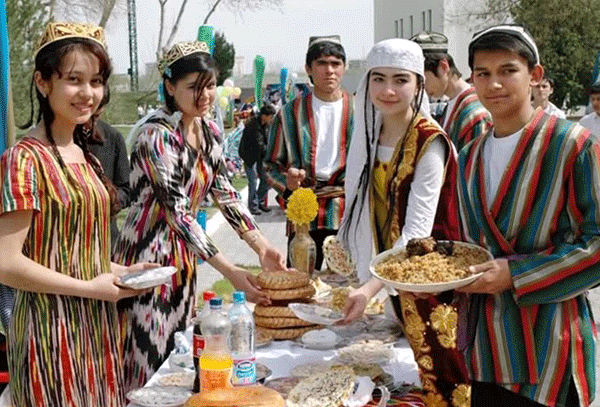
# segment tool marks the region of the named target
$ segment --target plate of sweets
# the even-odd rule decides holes
[[[402,291],[429,293],[437,293],[462,287],[469,284],[479,277],[482,273],[470,274],[469,266],[480,264],[493,259],[491,253],[483,248],[473,244],[456,241],[437,241],[430,237],[421,239],[410,239],[405,249],[394,248],[381,253],[373,259],[370,265],[370,270],[373,275],[387,285]]]
[[[153,287],[168,283],[170,282],[171,276],[178,270],[174,267],[169,266],[165,267],[160,267],[144,270],[137,272],[128,273],[120,277],[119,285],[126,288],[137,289],[144,289]]]

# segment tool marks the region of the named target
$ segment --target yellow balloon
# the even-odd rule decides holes
[[[241,95],[241,91],[242,92],[240,87],[237,87],[233,88],[233,89],[232,93],[235,98],[237,98]]]
[[[219,102],[222,109],[226,109],[229,104],[229,101],[227,97],[223,96],[219,99]]]

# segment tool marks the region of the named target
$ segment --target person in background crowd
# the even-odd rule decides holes
[[[343,188],[347,158],[347,152],[352,132],[353,110],[351,96],[341,88],[341,82],[346,68],[346,54],[338,36],[310,37],[305,68],[314,87],[311,93],[304,96],[299,96],[282,107],[272,125],[264,164],[270,184],[283,199],[287,199],[293,191],[301,186],[314,188],[318,198],[319,210],[317,217],[310,225],[309,232],[317,247],[317,253],[315,266],[318,271],[323,263],[322,244],[327,236],[336,235],[344,208],[344,193]],[[294,235],[288,222],[288,244]],[[318,193],[325,188],[328,194]]]
[[[594,135],[600,137],[600,85],[593,85],[590,90],[590,101],[593,111],[593,112],[583,117],[579,122],[580,125],[586,128]]]
[[[120,211],[129,206],[130,199],[129,176],[130,171],[129,160],[124,139],[119,131],[107,123],[100,119],[102,108],[96,114],[96,130],[92,135],[89,145],[90,151],[97,157],[101,164],[105,175],[113,184],[116,188]],[[119,234],[116,217],[112,217],[110,226],[111,230],[111,243],[113,250]],[[109,100],[109,93],[107,89],[105,98],[104,105],[108,104]]]
[[[423,32],[410,39],[421,46],[425,57],[425,88],[429,97],[436,99],[447,97],[448,101],[438,121],[452,141],[458,152],[465,144],[487,132],[491,125],[491,117],[489,113],[481,104],[473,87],[464,80],[455,65],[453,59],[448,53],[448,40],[443,34],[432,32]]]
[[[565,119],[566,117],[565,113],[551,102],[550,103],[550,98],[554,91],[554,81],[552,78],[545,76],[539,84],[532,89],[533,100],[533,104],[534,108],[541,108],[549,114],[557,116],[558,118]]]
[[[523,27],[512,25],[502,25],[489,28],[475,35],[469,46],[469,62],[477,95],[493,117],[493,129],[461,150],[459,157],[459,196],[461,223],[467,240],[488,249],[496,259],[470,268],[472,273],[484,273],[461,291],[471,293],[471,306],[464,336],[467,362],[472,378],[472,403],[473,407],[518,406],[590,406],[596,390],[595,360],[597,333],[586,292],[600,283],[600,192],[593,186],[600,173],[600,143],[586,129],[572,122],[557,118],[531,105],[531,89],[541,82],[544,73],[534,39]]]
[[[197,214],[205,197],[209,194],[228,222],[258,255],[263,270],[286,270],[284,257],[264,237],[227,177],[221,139],[215,124],[206,118],[214,105],[217,69],[206,42],[185,42],[175,44],[157,63],[162,76],[166,105],[147,116],[146,120],[132,130],[132,139],[130,187],[132,191],[131,205],[117,244],[115,258],[127,264],[143,259],[159,263],[164,266],[174,266],[177,270],[170,283],[156,288],[150,293],[120,304],[122,328],[125,332],[124,345],[124,361],[127,390],[143,386],[175,348],[175,332],[185,330],[190,324],[196,301],[197,264],[199,260],[206,261],[230,280],[237,290],[245,291],[249,301],[265,304],[271,303],[257,284],[255,276],[244,269],[230,263],[214,244],[197,221]]]
[[[250,212],[254,215],[260,215],[262,210],[264,212],[269,212],[270,210],[265,203],[269,187],[266,173],[264,169],[263,162],[266,152],[266,147],[268,139],[268,131],[276,112],[275,108],[269,104],[265,104],[261,108],[258,116],[252,118],[244,128],[239,147],[239,154],[244,162],[248,183],[248,205]],[[257,187],[257,176],[259,181],[258,190]]]
[[[2,203],[0,209],[0,282],[17,289],[8,338],[8,350],[11,403],[18,407],[61,406],[85,407],[94,406],[125,407],[124,376],[116,302],[120,299],[138,295],[140,291],[121,288],[117,285],[119,276],[131,271],[140,271],[156,264],[141,264],[125,267],[110,262],[109,219],[118,206],[115,190],[103,173],[100,164],[88,149],[90,131],[94,131],[94,114],[104,98],[112,66],[105,48],[103,29],[94,25],[53,22],[47,25],[35,51],[35,70],[32,83],[39,105],[37,125],[22,139],[2,155],[0,169]],[[33,99],[32,114],[27,129],[33,122]]]

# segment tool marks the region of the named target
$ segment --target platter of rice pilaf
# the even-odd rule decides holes
[[[370,270],[373,275],[387,285],[402,291],[429,293],[437,293],[462,287],[469,284],[479,277],[481,273],[471,274],[468,269],[471,265],[480,264],[493,259],[491,253],[485,249],[473,244],[456,241],[437,241],[431,237],[422,239],[411,239],[404,249],[395,248],[382,252],[371,261]]]

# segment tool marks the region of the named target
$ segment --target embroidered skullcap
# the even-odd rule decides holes
[[[332,35],[328,36],[311,36],[309,39],[308,49],[319,43],[326,42],[333,43],[342,46],[340,36],[338,35]]]
[[[70,38],[83,38],[91,40],[99,44],[104,48],[106,48],[105,36],[103,28],[92,24],[82,23],[52,22],[47,24],[43,34],[39,39],[35,48],[34,57],[46,46],[57,41]]]
[[[208,53],[210,56],[210,50],[209,46],[206,42],[192,41],[180,42],[175,44],[159,58],[157,67],[162,76],[169,67],[178,60],[186,56],[196,53]]]
[[[380,42],[374,45],[367,57],[367,70],[369,71],[374,68],[379,67],[389,67],[407,70],[415,73],[424,78],[424,58],[422,50],[418,44],[409,40],[397,38],[392,38]]]
[[[410,40],[416,42],[420,46],[424,53],[431,52],[447,53],[448,49],[448,38],[444,35],[440,33],[434,32],[428,32],[424,31],[412,37]]]
[[[474,34],[474,35],[469,45],[469,60],[472,61],[473,53],[473,46],[479,42],[483,38],[492,34],[506,34],[516,39],[526,46],[533,54],[535,59],[536,64],[540,64],[540,59],[538,49],[532,36],[524,27],[517,25],[502,25],[494,26]]]

